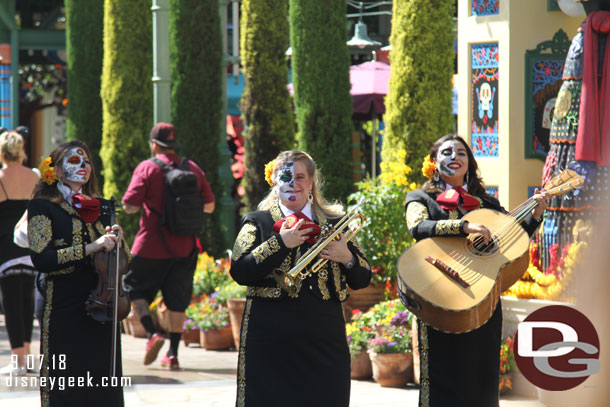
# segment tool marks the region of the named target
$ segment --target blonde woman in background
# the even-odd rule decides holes
[[[13,243],[13,236],[14,228],[26,209],[33,192],[35,186],[39,179],[36,173],[22,164],[25,158],[23,137],[15,132],[6,131],[0,135],[0,156],[3,166],[0,172],[0,248],[0,290],[12,355],[9,364],[0,370],[0,374],[22,375],[26,373],[26,355],[30,353],[30,343],[31,339],[34,309],[34,270],[29,255],[28,249],[19,247]]]

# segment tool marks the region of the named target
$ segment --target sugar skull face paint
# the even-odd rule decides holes
[[[460,141],[454,140],[448,140],[439,147],[436,158],[437,166],[441,174],[450,177],[465,175],[468,169],[468,157],[466,149]]]
[[[64,180],[81,183],[86,183],[89,178],[91,169],[89,159],[87,155],[83,149],[79,147],[75,147],[70,150],[63,159],[62,167]]]
[[[293,202],[296,200],[296,196],[293,191],[294,187],[294,162],[285,162],[282,166],[278,172],[277,178],[276,185],[278,189],[278,194],[281,199],[285,201],[289,201]]]

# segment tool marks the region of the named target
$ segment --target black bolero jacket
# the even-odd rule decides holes
[[[242,218],[241,229],[236,239],[232,255],[230,274],[237,283],[248,286],[247,298],[260,297],[270,299],[278,299],[288,296],[297,297],[303,286],[308,286],[314,295],[324,300],[334,299],[340,301],[344,301],[348,298],[347,285],[354,289],[359,289],[368,286],[371,278],[371,268],[363,253],[354,241],[348,242],[348,247],[357,260],[354,267],[349,270],[342,264],[329,261],[321,271],[306,278],[303,282],[298,284],[296,294],[290,294],[281,288],[273,276],[273,270],[277,268],[287,272],[296,264],[296,260],[312,246],[306,243],[293,249],[287,248],[279,235],[273,231],[273,224],[284,216],[277,204],[269,210],[249,213]],[[329,219],[321,213],[316,213],[314,217],[323,230],[337,223],[339,219]]]
[[[416,190],[408,193],[406,197],[405,205],[407,226],[414,239],[419,240],[430,237],[441,236],[455,236],[464,237],[467,235],[463,231],[463,226],[465,221],[461,219],[464,215],[458,210],[444,210],[436,201],[436,195],[430,195],[420,190]],[[506,214],[506,211],[500,204],[498,200],[488,194],[481,196],[475,196],[481,203],[480,208],[492,209]],[[524,219],[521,223],[521,225],[531,237],[540,224],[540,220],[536,220],[530,213]]]
[[[28,213],[28,235],[30,255],[35,268],[48,276],[69,274],[92,266],[91,256],[85,256],[85,246],[105,233],[105,226],[110,226],[110,215],[101,215],[95,223],[88,223],[82,220],[73,207],[64,201],[58,204],[46,199],[34,199],[29,202]],[[108,200],[100,199],[102,205],[108,204]]]

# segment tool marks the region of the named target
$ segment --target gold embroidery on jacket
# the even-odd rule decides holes
[[[245,406],[246,376],[246,341],[248,330],[249,320],[252,304],[252,299],[247,299],[243,316],[242,328],[241,332],[240,345],[238,360],[238,373],[237,406],[241,407]]]
[[[65,201],[62,201],[59,205],[68,213],[72,215],[78,215],[75,209]]]
[[[330,299],[330,295],[328,287],[328,262],[318,273],[318,288],[324,300],[328,300]],[[334,261],[333,264],[335,264]]]
[[[57,252],[57,258],[58,264],[64,264],[69,262],[74,261],[80,260],[84,258],[84,252],[82,236],[82,221],[76,218],[72,218],[73,234],[72,245],[71,247],[59,249]]]
[[[420,222],[424,220],[429,219],[430,215],[425,205],[419,202],[412,202],[408,204],[406,211],[406,216],[407,228],[410,230],[416,227]]]
[[[430,403],[430,396],[429,367],[429,353],[427,329],[429,328],[419,318],[417,321],[417,325],[419,333],[420,361],[420,407],[429,407]]]
[[[461,230],[462,220],[439,220],[436,224],[436,235],[456,235],[460,234]]]
[[[39,255],[45,249],[51,240],[52,236],[52,230],[51,221],[46,215],[35,215],[28,222],[28,232],[29,248]]]
[[[274,298],[279,298],[281,294],[281,289],[278,287],[255,287],[249,286],[247,289],[247,297],[251,297]]]
[[[46,286],[45,303],[43,313],[43,319],[41,337],[42,352],[43,356],[42,367],[40,374],[41,377],[45,377],[48,384],[49,374],[49,331],[52,307],[53,294],[54,288],[54,283],[52,279],[47,279]],[[41,403],[42,407],[48,407],[50,404],[50,387],[48,386],[42,386],[41,391]]]
[[[256,239],[256,234],[257,230],[256,226],[250,223],[245,223],[241,229],[236,239],[231,257],[233,261],[237,261],[242,257],[243,253],[250,249],[250,248]]]
[[[259,264],[267,258],[273,254],[280,250],[281,247],[278,241],[276,236],[272,236],[271,238],[264,242],[253,250],[252,253],[256,263]]]

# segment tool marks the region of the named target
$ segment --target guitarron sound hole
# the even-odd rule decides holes
[[[492,235],[492,239],[486,244],[485,244],[482,236],[477,234],[468,238],[467,241],[468,248],[472,253],[476,255],[483,256],[490,255],[496,252],[498,249],[496,236]]]

